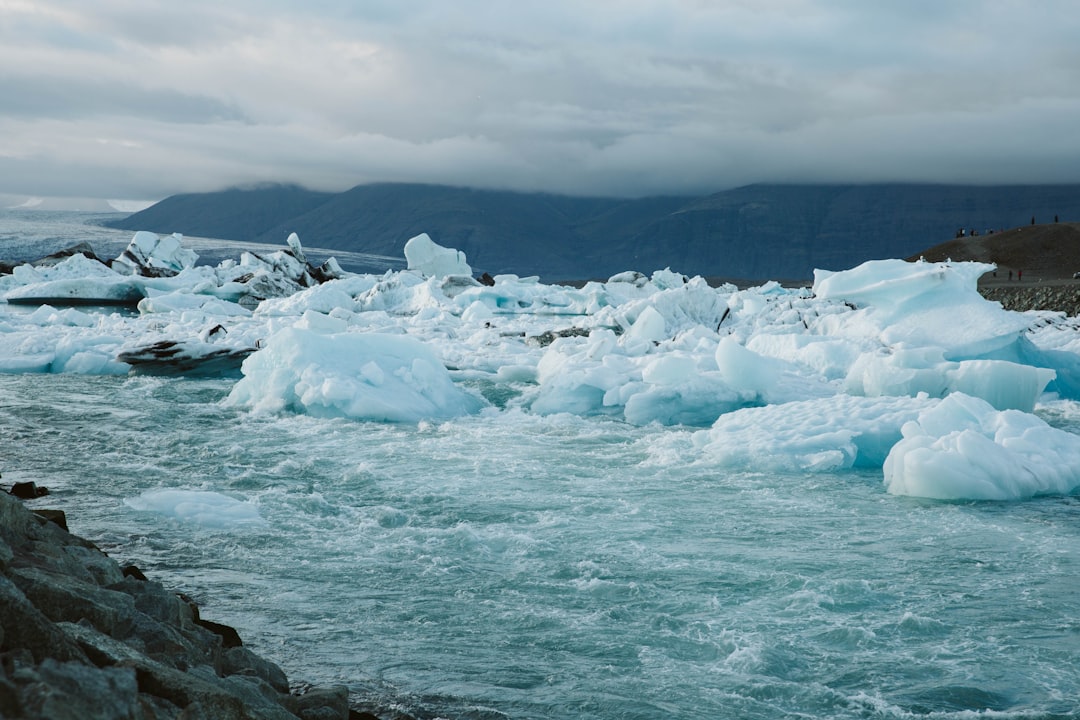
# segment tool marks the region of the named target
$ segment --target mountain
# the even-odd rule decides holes
[[[842,185],[757,184],[700,197],[590,198],[403,183],[364,184],[341,193],[318,193],[294,186],[274,186],[170,197],[143,211],[112,223],[112,227],[282,244],[290,232],[297,232],[307,247],[401,257],[406,240],[425,231],[438,243],[463,250],[476,272],[538,274],[548,281],[605,277],[628,268],[648,272],[666,267],[688,274],[744,280],[807,280],[815,268],[844,269],[870,259],[910,256],[953,237],[959,228],[986,231],[1028,225],[1033,215],[1046,223],[1054,217],[1080,219],[1080,185],[976,186],[906,184]]]
[[[359,186],[336,196],[306,214],[291,218],[257,237],[260,242],[279,243],[291,232],[297,232],[305,245],[401,257],[406,240],[425,231],[439,244],[462,250],[476,271],[576,278],[586,269],[580,252],[588,243],[574,228],[584,218],[593,217],[620,201],[481,190],[446,186],[383,183]]]
[[[333,193],[316,192],[294,185],[269,184],[250,188],[233,188],[217,192],[174,195],[126,218],[109,222],[109,227],[134,231],[145,230],[161,233],[179,232],[191,236],[244,241],[253,241],[267,230],[291,218],[307,212],[334,197]],[[283,243],[287,234],[276,242]]]

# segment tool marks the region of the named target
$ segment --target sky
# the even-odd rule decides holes
[[[285,181],[333,192],[370,182],[419,182],[580,195],[705,194],[756,182],[932,182],[994,184],[1080,182],[1080,15],[1073,0],[506,0],[212,0],[0,0],[0,200],[103,198],[135,205],[175,194]]]

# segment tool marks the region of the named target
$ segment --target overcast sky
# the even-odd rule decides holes
[[[295,182],[315,189],[340,190],[372,181],[411,181],[593,195],[701,194],[762,181],[907,181],[998,183],[1080,182],[1080,14],[1073,0],[446,0],[0,0],[0,195],[158,200],[168,195],[259,182]]]

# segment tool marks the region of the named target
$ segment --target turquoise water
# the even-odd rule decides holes
[[[0,468],[5,483],[33,479],[54,492],[39,504],[66,509],[73,531],[94,540],[117,560],[137,563],[150,576],[199,600],[206,618],[236,626],[248,646],[282,665],[293,681],[348,684],[360,697],[425,718],[1080,718],[1080,497],[1049,497],[1014,503],[941,503],[886,495],[879,472],[791,475],[721,472],[693,453],[689,430],[498,410],[444,424],[403,426],[292,416],[259,417],[218,405],[231,380],[0,375]],[[259,522],[234,522],[222,512],[199,521],[178,519],[169,507],[138,511],[126,503],[168,487],[240,499]],[[1074,403],[1039,410],[1051,423],[1077,432],[1080,411]]]

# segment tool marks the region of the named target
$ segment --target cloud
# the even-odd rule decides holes
[[[294,181],[328,191],[377,180],[419,181],[584,194],[702,193],[760,181],[1080,182],[1080,151],[1072,125],[1080,105],[1080,19],[1065,0],[1037,3],[929,2],[874,4],[845,0],[599,0],[590,3],[405,0],[356,3],[339,0],[164,4],[154,0],[4,0],[0,13],[0,193],[149,198],[257,181]]]

